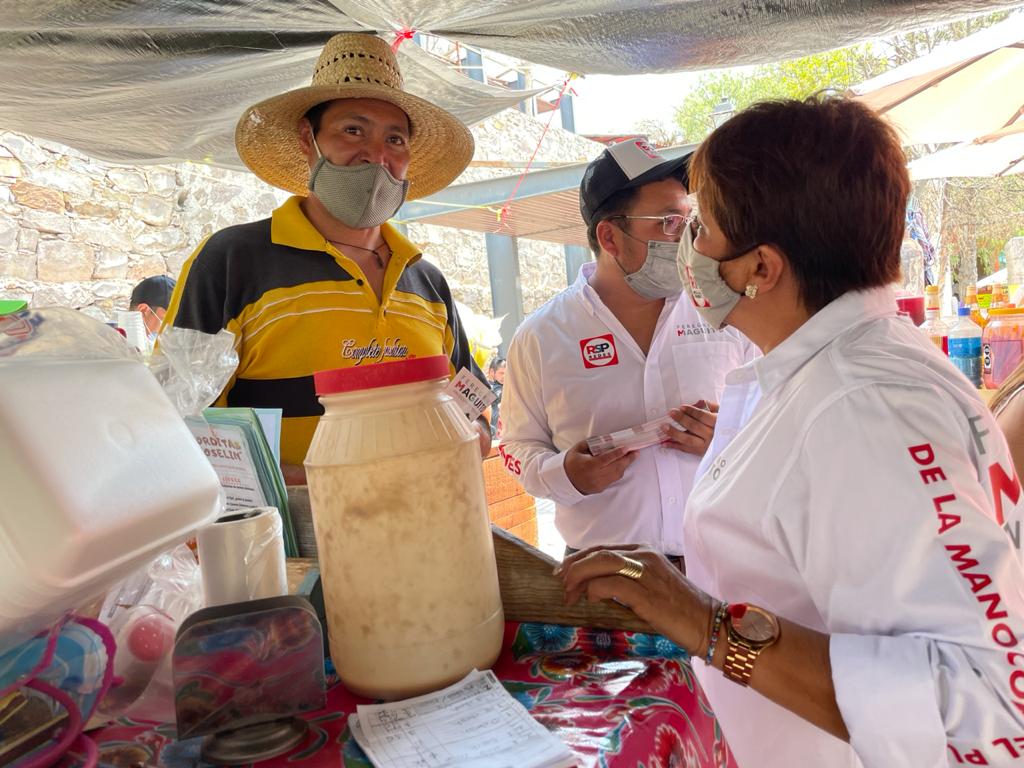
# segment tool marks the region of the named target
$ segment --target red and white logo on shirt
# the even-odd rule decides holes
[[[606,334],[601,336],[580,340],[580,345],[582,357],[585,368],[596,368],[619,364],[613,334]]]

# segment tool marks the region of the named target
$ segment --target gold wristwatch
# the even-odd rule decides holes
[[[754,605],[740,603],[730,605],[725,621],[729,645],[723,665],[723,674],[729,679],[743,686],[748,686],[757,657],[764,649],[777,641],[780,634],[780,626],[775,616]]]

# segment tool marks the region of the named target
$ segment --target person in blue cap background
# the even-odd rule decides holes
[[[149,334],[155,334],[159,331],[172,296],[176,284],[175,280],[165,275],[156,275],[144,279],[136,285],[131,294],[129,306],[129,310],[141,312],[146,329]]]

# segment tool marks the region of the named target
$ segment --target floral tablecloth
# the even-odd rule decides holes
[[[503,649],[494,671],[508,691],[572,749],[582,766],[646,768],[736,768],[712,710],[691,669],[685,652],[661,636],[550,625],[507,622]],[[332,673],[328,675],[327,708],[306,717],[311,728],[304,742],[289,753],[254,765],[261,767],[367,767],[371,765],[349,733],[347,718],[357,704],[369,702],[348,692]],[[143,766],[190,768],[206,765],[199,760],[201,738],[176,742],[174,726],[136,723],[123,720],[90,734],[100,749],[100,768]]]

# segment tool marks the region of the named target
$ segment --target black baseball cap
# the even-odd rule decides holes
[[[134,307],[144,303],[155,309],[159,308],[168,309],[176,282],[176,281],[165,275],[158,275],[145,278],[133,289],[130,299],[130,306]]]
[[[673,160],[667,160],[642,139],[629,139],[607,148],[586,168],[580,187],[580,209],[583,220],[589,226],[596,211],[612,196],[621,191],[638,187],[674,176],[678,177],[683,184],[688,187],[688,168],[692,152]]]

